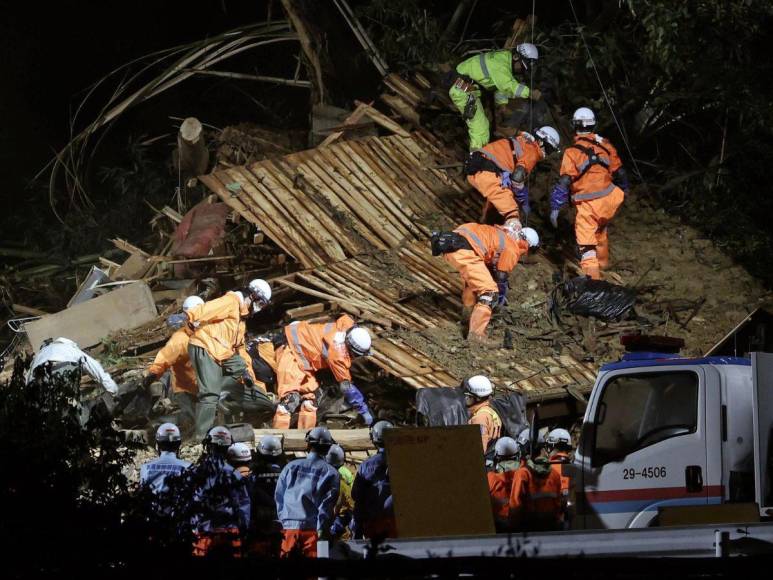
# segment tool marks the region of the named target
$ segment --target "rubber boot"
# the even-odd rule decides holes
[[[316,426],[317,420],[317,411],[315,407],[313,410],[308,410],[305,405],[302,404],[299,411],[298,424],[298,429],[310,429]]]
[[[488,306],[479,303],[474,307],[470,317],[468,339],[485,339],[487,334],[486,332],[490,320],[492,316],[492,309]]]
[[[272,422],[272,428],[277,429],[289,429],[291,421],[291,414],[281,412],[277,410],[274,415]]]
[[[605,236],[601,237],[601,235],[596,247],[596,252],[598,264],[601,270],[607,269],[609,266],[609,249],[608,238]]]

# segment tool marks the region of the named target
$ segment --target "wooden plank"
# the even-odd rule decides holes
[[[32,316],[46,316],[51,313],[35,308],[15,303],[11,304],[11,309],[16,313],[20,314],[24,314]]]
[[[113,274],[112,279],[116,281],[142,279],[154,264],[148,259],[147,255],[143,255],[138,253],[132,253]]]
[[[146,257],[150,255],[146,252],[124,240],[119,238],[110,240],[116,248],[120,249],[128,253],[133,254],[137,254]]]
[[[393,240],[391,246],[397,245],[410,234],[400,223],[395,220],[379,200],[372,195],[364,184],[357,179],[355,174],[349,167],[348,160],[343,163],[333,151],[339,147],[320,149],[320,153],[325,161],[333,171],[333,175],[349,194],[355,196],[359,203],[370,213],[371,217],[369,222],[374,229],[387,228]]]
[[[360,143],[352,141],[346,144],[355,154],[351,157],[371,179],[395,209],[397,214],[403,216],[414,230],[415,235],[419,237],[429,236],[431,232],[426,227],[419,223],[417,214],[399,185],[382,173],[379,165],[371,157],[369,150],[362,147]]]
[[[278,239],[289,236],[296,248],[296,253],[292,254],[306,266],[311,267],[323,264],[325,260],[321,254],[315,251],[316,241],[309,237],[281,201],[266,187],[260,181],[258,177],[248,171],[243,172],[229,169],[224,173],[240,184],[242,190],[250,199],[253,204],[265,209],[267,218],[272,220],[279,230]]]
[[[269,192],[276,196],[289,218],[299,224],[301,232],[312,241],[313,247],[326,263],[332,260],[342,260],[346,258],[346,254],[332,234],[326,230],[304,205],[300,201],[296,196],[291,183],[289,189],[285,187],[286,179],[271,161],[264,161],[245,168],[245,173],[252,175],[252,180],[260,190]],[[306,197],[301,191],[301,196]]]
[[[33,349],[37,351],[45,338],[67,337],[76,342],[82,347],[89,347],[99,343],[101,339],[113,332],[132,329],[154,320],[158,315],[149,286],[143,283],[131,283],[113,291],[25,325],[25,329]]]
[[[329,304],[328,303],[321,302],[290,309],[285,312],[285,316],[290,320],[303,318],[315,314],[319,314],[325,311]]]
[[[317,164],[314,157],[310,156],[302,166],[309,171],[305,175],[331,202],[340,212],[347,215],[353,229],[375,247],[379,249],[386,249],[391,247],[390,238],[382,229],[375,229],[370,226],[371,220],[370,213],[359,204],[358,200],[351,196],[340,186],[336,180]]]
[[[377,182],[373,173],[369,173],[363,168],[364,164],[358,154],[346,143],[341,143],[334,151],[342,162],[348,162],[348,166],[354,175],[370,194],[371,198],[378,199],[386,211],[385,215],[392,215],[395,221],[405,230],[408,235],[421,237],[422,235],[414,223],[415,217],[406,216],[405,212],[399,207],[391,195],[386,191],[382,191]]]
[[[336,255],[356,255],[363,250],[356,240],[348,237],[348,232],[342,230],[339,224],[333,220],[326,207],[317,203],[304,189],[295,187],[294,182],[295,176],[299,175],[298,169],[290,166],[280,160],[270,160],[265,162],[265,167],[277,169],[271,173],[292,196],[309,214],[316,222],[316,228],[321,234],[328,233],[326,237],[336,250]],[[330,257],[336,257],[329,251]]]
[[[366,115],[372,119],[376,123],[388,130],[400,136],[407,137],[410,135],[407,131],[396,122],[373,107],[359,101],[355,100],[355,102],[358,106],[364,106]]]
[[[274,219],[275,213],[268,202],[260,203],[253,201],[248,192],[242,190],[238,193],[234,193],[226,188],[226,184],[231,182],[229,175],[222,175],[218,173],[198,177],[210,190],[215,191],[226,204],[240,213],[246,219],[259,227],[286,252],[292,256],[306,267],[313,267],[315,263],[301,248],[294,233],[284,234],[284,230]],[[271,216],[262,210],[268,206],[271,211]]]
[[[338,445],[347,451],[365,451],[375,449],[370,438],[370,433],[368,428],[361,429],[334,429],[330,430],[331,435]],[[283,441],[283,447],[285,451],[305,451],[308,447],[305,439],[307,430],[303,429],[254,429],[256,442],[263,436],[268,435],[273,435],[281,437]]]
[[[362,103],[360,106],[359,104],[352,114],[344,120],[344,125],[355,125],[365,116],[367,104]],[[317,147],[325,147],[330,145],[338,139],[344,134],[344,131],[337,131],[327,136]]]

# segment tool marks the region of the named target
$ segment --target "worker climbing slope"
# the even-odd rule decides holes
[[[277,352],[277,376],[279,403],[274,416],[273,427],[283,429],[290,428],[292,415],[298,410],[298,428],[307,429],[316,426],[316,394],[319,384],[315,375],[321,369],[330,369],[347,404],[356,410],[366,425],[372,424],[372,417],[362,393],[352,382],[351,367],[355,357],[370,355],[371,337],[368,329],[356,325],[349,316],[343,315],[333,322],[315,324],[306,322],[295,322],[285,328],[286,345]]]
[[[536,247],[539,243],[539,236],[533,228],[521,228],[519,220],[510,220],[503,226],[493,226],[470,223],[464,224],[452,232],[435,233],[432,237],[432,253],[436,256],[442,254],[445,260],[460,272],[463,282],[462,302],[465,308],[473,307],[469,320],[469,339],[485,339],[488,326],[494,306],[504,306],[509,285],[509,274],[515,267],[521,256],[527,253],[529,248]]]
[[[513,138],[496,140],[471,153],[465,163],[465,173],[469,182],[486,200],[483,211],[484,221],[491,205],[505,220],[522,217],[525,222],[531,212],[528,187],[526,181],[528,176],[539,161],[559,149],[560,141],[559,134],[553,127],[545,126],[538,129],[534,135],[526,132],[520,132]]]
[[[194,333],[191,325],[186,325],[174,332],[165,345],[159,351],[151,364],[144,373],[143,382],[146,386],[159,379],[167,369],[171,371],[172,400],[179,408],[179,421],[185,431],[189,430],[193,426],[195,417],[195,407],[198,390],[195,374],[188,353],[189,338]],[[181,309],[186,312],[205,303],[200,297],[194,295],[186,298]]]
[[[176,329],[188,325],[192,331],[188,349],[190,360],[196,375],[199,390],[196,411],[196,436],[203,438],[214,422],[217,404],[221,393],[224,389],[233,389],[233,384],[240,383],[252,391],[255,383],[245,346],[245,320],[265,307],[271,300],[271,288],[264,280],[254,279],[243,289],[226,293],[221,297],[192,308],[186,312],[168,317],[168,325]],[[266,406],[272,405],[264,395]]]
[[[506,105],[511,98],[539,98],[539,93],[530,91],[528,86],[515,79],[514,73],[522,74],[531,73],[539,57],[537,47],[529,43],[518,44],[514,51],[503,50],[479,53],[461,62],[456,68],[456,72],[449,90],[449,97],[464,118],[468,128],[470,152],[480,148],[489,143],[490,133],[489,122],[481,102],[481,90],[495,90],[494,98],[497,105]]]
[[[590,109],[583,107],[576,110],[572,119],[575,130],[574,143],[565,149],[560,170],[560,176],[551,193],[551,208],[550,221],[554,228],[558,227],[559,210],[571,199],[576,209],[575,232],[582,271],[593,279],[601,279],[601,270],[609,266],[608,224],[620,207],[629,188],[628,178],[615,147],[606,139],[595,133],[596,117]]]

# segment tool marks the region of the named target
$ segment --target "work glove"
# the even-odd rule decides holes
[[[498,289],[499,293],[497,302],[497,306],[501,307],[507,304],[507,293],[509,289],[509,281],[504,281],[502,282],[497,282]]]
[[[293,391],[288,393],[281,399],[280,403],[280,407],[285,410],[286,410],[288,414],[292,414],[297,411],[301,404],[301,398],[299,392]]]
[[[511,179],[511,173],[507,171],[503,171],[500,175],[500,184],[502,188],[513,190],[513,183]]]
[[[245,387],[248,391],[249,391],[256,388],[254,382],[246,369],[245,370],[242,376],[242,380]]]
[[[345,401],[353,409],[361,416],[365,424],[369,427],[373,422],[373,417],[369,410],[368,406],[362,393],[355,385],[348,381],[342,381],[339,385]]]
[[[539,101],[541,98],[541,92],[539,89],[535,88],[531,89],[530,96],[531,100],[535,101]]]
[[[166,322],[167,326],[174,329],[178,329],[183,327],[187,324],[189,320],[187,314],[183,313],[177,313],[169,316]]]
[[[558,228],[558,223],[559,209],[555,209],[550,211],[550,222],[553,228],[556,229]]]
[[[336,518],[330,529],[330,535],[333,537],[339,537],[346,531],[346,527],[340,517],[336,517]]]
[[[524,185],[522,185],[521,188],[515,191],[515,198],[520,207],[520,212],[525,222],[528,218],[528,216],[531,212],[529,200],[529,193],[528,188]]]
[[[551,192],[550,199],[550,204],[551,210],[558,210],[568,202],[569,198],[569,187],[560,179],[554,186]]]
[[[151,373],[149,371],[145,370],[142,375],[142,386],[146,389],[155,381],[157,377]]]

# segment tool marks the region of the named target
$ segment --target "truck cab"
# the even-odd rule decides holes
[[[601,368],[590,397],[572,469],[577,507],[572,528],[581,529],[607,528],[614,529],[658,526],[659,508],[678,506],[696,506],[737,502],[765,502],[756,495],[755,477],[767,478],[767,474],[759,469],[761,462],[755,459],[759,443],[757,433],[770,431],[770,405],[766,406],[762,419],[754,409],[759,409],[755,388],[757,383],[751,359],[736,357],[683,358],[673,352],[636,351],[625,354],[619,362],[607,364]],[[769,364],[771,355],[762,355]],[[769,386],[770,373],[764,373]]]

